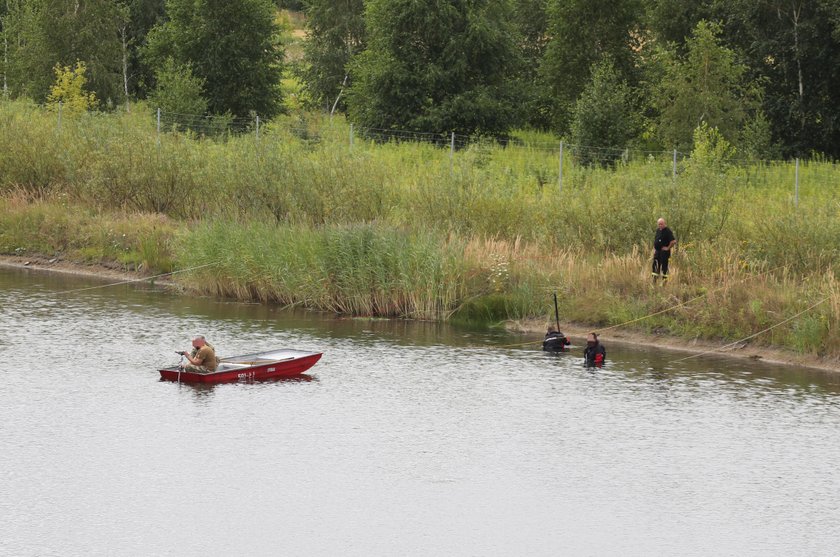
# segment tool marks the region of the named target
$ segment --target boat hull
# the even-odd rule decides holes
[[[214,383],[261,380],[266,379],[296,377],[312,367],[321,357],[323,353],[317,353],[294,350],[276,350],[221,359],[216,372],[204,373],[180,370],[178,365],[158,370],[163,380],[193,383]]]

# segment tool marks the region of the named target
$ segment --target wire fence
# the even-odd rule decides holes
[[[359,141],[368,141],[376,143],[424,143],[439,147],[460,150],[467,148],[524,148],[534,152],[559,154],[562,149],[569,156],[583,160],[612,163],[654,158],[662,159],[675,157],[678,161],[687,158],[688,154],[673,150],[649,150],[570,144],[560,140],[555,142],[526,140],[514,137],[493,137],[459,134],[455,132],[429,132],[356,126],[351,123],[347,140],[349,146],[353,146]],[[156,110],[157,134],[189,131],[199,135],[217,138],[230,137],[250,133],[258,135],[260,127],[265,125],[258,116],[247,118],[224,116],[208,116],[164,111],[160,109]],[[289,125],[284,128],[294,135],[305,135],[314,133],[311,127]]]
[[[650,150],[604,146],[572,144],[561,140],[551,141],[542,136],[532,139],[517,136],[501,137],[474,136],[449,132],[445,133],[355,126],[333,126],[331,118],[328,125],[321,121],[315,123],[285,119],[268,125],[272,133],[283,132],[302,140],[319,141],[329,134],[335,143],[339,133],[346,133],[345,139],[338,139],[338,144],[346,142],[346,147],[351,151],[362,147],[391,144],[430,145],[448,153],[450,170],[454,170],[456,154],[463,152],[477,153],[513,150],[518,154],[538,159],[543,163],[551,159],[555,159],[554,170],[544,172],[544,182],[556,180],[557,187],[562,190],[564,183],[564,173],[585,168],[619,168],[624,165],[642,162],[654,164],[676,180],[690,159],[690,154],[676,150]],[[157,109],[154,114],[158,144],[162,135],[174,133],[190,133],[196,136],[222,140],[252,134],[257,145],[265,133],[266,123],[257,115],[247,118],[224,115],[211,116],[173,112]],[[795,204],[798,206],[802,175],[806,168],[812,182],[822,184],[840,182],[837,163],[814,156],[813,160],[788,159],[760,159],[732,157],[725,161],[726,169],[739,171],[747,182],[760,182],[769,173],[776,175],[790,173],[784,180],[790,180]],[[59,106],[57,128],[61,128],[61,110]]]
[[[691,154],[676,150],[649,150],[604,146],[571,144],[559,139],[555,142],[542,140],[530,141],[516,137],[493,138],[458,134],[454,132],[444,133],[354,126],[350,123],[347,139],[347,147],[352,150],[357,141],[362,140],[379,144],[408,143],[432,145],[449,151],[450,169],[454,168],[454,159],[457,151],[488,149],[524,149],[533,154],[557,156],[557,186],[562,191],[564,166],[576,165],[588,167],[615,168],[635,162],[667,162],[670,166],[671,178],[676,179]],[[260,119],[256,114],[253,118],[211,117],[162,111],[157,109],[158,135],[164,126],[171,131],[187,130],[211,136],[228,136],[254,133],[255,139],[259,141]],[[730,157],[725,163],[727,167],[741,169],[747,173],[761,174],[763,170],[783,166],[787,168],[793,167],[792,185],[795,205],[799,204],[801,167],[810,161],[775,159],[763,159]],[[288,125],[285,130],[301,138],[317,136],[318,132],[310,127]],[[835,161],[815,160],[823,166],[827,166],[832,179],[837,180],[837,167]]]

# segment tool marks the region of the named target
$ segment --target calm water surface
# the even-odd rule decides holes
[[[5,555],[681,555],[838,555],[840,535],[840,381],[833,374],[710,358],[674,362],[684,354],[608,344],[609,368],[590,372],[581,367],[580,350],[554,357],[530,347],[504,348],[531,338],[407,322],[349,319],[178,296],[135,285],[69,292],[102,283],[34,271],[0,269],[0,554]],[[223,356],[283,347],[325,352],[306,380],[195,387],[159,381],[156,367],[178,362],[173,350],[187,349],[192,333],[204,333]]]

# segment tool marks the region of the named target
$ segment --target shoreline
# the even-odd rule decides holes
[[[711,356],[758,361],[769,364],[803,368],[816,371],[824,371],[840,373],[840,361],[826,358],[815,358],[790,351],[766,346],[756,347],[747,342],[722,350],[732,342],[717,342],[699,339],[687,340],[672,336],[648,334],[624,330],[626,331],[609,331],[603,334],[599,333],[599,337],[604,343],[643,346],[691,355],[702,356]],[[546,329],[545,320],[526,320],[507,323],[506,329],[513,332],[538,334],[543,335]],[[585,339],[588,333],[599,329],[591,327],[585,327],[578,323],[568,323],[560,322],[560,330],[571,338],[577,337]]]
[[[151,279],[157,275],[143,276],[142,272],[132,271],[101,265],[90,265],[67,261],[57,257],[51,258],[40,256],[22,256],[0,255],[0,268],[7,268],[26,269],[99,279],[104,281],[113,280],[124,282],[142,282]],[[155,285],[180,290],[179,285],[167,279],[163,277],[155,278]]]
[[[813,370],[840,373],[840,360],[812,357],[770,347],[753,347],[747,342],[725,350],[721,349],[731,343],[695,339],[690,341],[677,337],[655,335],[626,331],[609,331],[598,336],[606,343],[630,344],[696,355],[710,355],[761,361],[770,364],[806,368]],[[40,256],[22,256],[0,255],[0,267],[23,269],[32,269],[45,272],[53,272],[99,279],[132,282],[142,282],[153,277],[144,277],[142,273],[122,270],[101,265],[88,265]],[[547,326],[544,319],[508,321],[504,327],[512,332],[543,335]],[[578,323],[561,323],[561,330],[569,336],[585,338],[588,332],[599,329],[585,326]],[[177,283],[157,277],[154,284],[183,292]]]

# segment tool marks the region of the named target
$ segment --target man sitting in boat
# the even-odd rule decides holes
[[[184,352],[179,353],[186,358],[190,362],[183,369],[187,371],[202,373],[210,373],[216,371],[218,362],[214,348],[208,343],[203,335],[198,335],[192,339],[193,350],[190,353]]]
[[[554,326],[549,326],[543,342],[543,350],[553,352],[563,352],[569,350],[565,347],[571,343],[560,330],[559,332]]]

